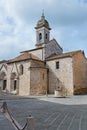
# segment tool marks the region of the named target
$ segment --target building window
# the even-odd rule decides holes
[[[14,90],[16,90],[17,86],[17,80],[14,80]]]
[[[42,38],[42,34],[40,32],[39,36],[39,40],[43,39]]]
[[[56,64],[56,69],[59,69],[59,61],[57,61]]]
[[[48,36],[47,38],[48,35],[46,34],[45,36],[47,40]]]
[[[6,90],[6,86],[7,82],[6,80],[3,80],[3,90]]]
[[[23,65],[20,65],[20,74],[22,75],[24,70]]]

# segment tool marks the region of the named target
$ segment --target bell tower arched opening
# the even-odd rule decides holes
[[[36,32],[36,47],[38,47],[42,45],[47,43],[48,41],[49,43],[50,37],[50,31],[51,29],[48,22],[45,18],[44,13],[42,13],[41,19],[38,21],[36,27],[35,26]]]

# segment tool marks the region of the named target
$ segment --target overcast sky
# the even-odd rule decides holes
[[[32,49],[35,47],[36,41],[36,35],[34,27],[35,27],[37,22],[41,17],[43,8],[44,10],[45,18],[47,19],[52,29],[51,32],[51,39],[55,38],[62,48],[63,48],[64,52],[72,51],[77,50],[84,50],[84,51],[87,57],[87,0],[0,0],[0,60],[12,58],[16,57],[22,51]]]

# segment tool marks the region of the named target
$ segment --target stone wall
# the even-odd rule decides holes
[[[24,75],[20,75],[19,90],[19,95],[25,95],[40,94],[44,94],[46,90],[46,79],[47,81],[46,76],[47,78],[46,69],[44,67],[44,62],[43,62],[36,60],[31,60],[27,63],[24,63]],[[44,75],[44,80],[42,80],[42,72]]]
[[[30,62],[29,61],[24,63],[23,62],[24,71],[22,75],[20,75],[19,82],[19,95],[29,95],[30,93]]]
[[[7,80],[7,88],[9,92],[13,93],[12,81],[13,83],[15,79],[16,79],[18,83],[17,94],[19,95],[23,95],[38,94],[45,94],[47,89],[47,69],[45,67],[45,63],[41,61],[35,60],[30,60],[26,61],[19,62],[15,63],[17,62],[9,64],[8,65]],[[20,65],[23,65],[23,74],[20,74]],[[15,78],[12,79],[11,76],[11,74],[15,74]]]
[[[12,79],[11,78],[11,74],[15,74],[17,76],[12,80],[18,80],[17,94],[20,95],[29,95],[30,80],[30,69],[29,71],[30,66],[30,62],[28,61],[24,62],[20,62],[14,63],[8,65],[7,74],[7,88],[9,92],[14,93],[11,91],[14,91],[10,88],[12,88],[12,84],[11,83]],[[20,75],[20,65],[23,65],[23,74]]]
[[[0,74],[4,74],[5,73],[6,74],[3,78],[1,75],[0,85],[3,89],[3,80],[5,79],[7,80],[7,84],[6,91],[14,94],[22,95],[39,94],[46,94],[47,88],[47,69],[45,67],[45,62],[40,61],[36,60],[28,60],[26,61],[22,61],[11,63],[7,65],[7,69],[5,69],[4,65],[0,72]],[[16,90],[14,90],[14,84],[16,84]],[[20,70],[20,66],[24,67],[23,68],[23,70]],[[5,72],[3,73],[1,73],[1,72]]]
[[[83,94],[87,93],[87,60],[84,55],[82,51],[81,51],[77,53],[76,53],[73,58],[74,60],[74,94]]]
[[[28,52],[38,57],[42,60],[43,60],[43,49],[42,48],[40,49],[35,50]]]
[[[35,95],[46,94],[47,90],[47,69],[45,68],[39,68],[35,67],[37,68],[33,67],[31,68],[30,69],[30,93],[31,95]]]
[[[31,60],[30,65],[32,67],[45,67],[45,62],[40,61],[36,60]]]
[[[49,69],[49,93],[54,93],[55,89],[59,89],[64,88],[66,92],[67,95],[73,95],[73,72],[72,61],[72,57],[66,57],[68,58],[63,58],[55,60],[47,61],[47,65]],[[59,69],[56,69],[56,62],[59,62]]]

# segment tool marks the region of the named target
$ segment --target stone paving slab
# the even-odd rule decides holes
[[[8,108],[10,112],[17,121],[23,126],[26,122],[26,117],[30,115],[32,115],[35,119],[35,130],[87,130],[87,96],[78,96],[66,98],[55,98],[51,96],[47,97],[28,98],[20,99],[22,98],[17,98],[17,101],[16,99],[12,97],[12,100],[7,100],[5,99],[8,105]],[[4,116],[0,111],[0,130],[15,130],[11,124]],[[2,102],[5,100],[0,100],[0,108],[2,104]],[[11,99],[11,96],[10,97]]]
[[[83,104],[81,105],[87,104],[87,95],[71,96],[61,97],[56,97],[52,95],[49,95],[48,98],[43,97],[38,99],[43,100],[45,101],[57,103],[61,104],[70,105],[79,105]]]

